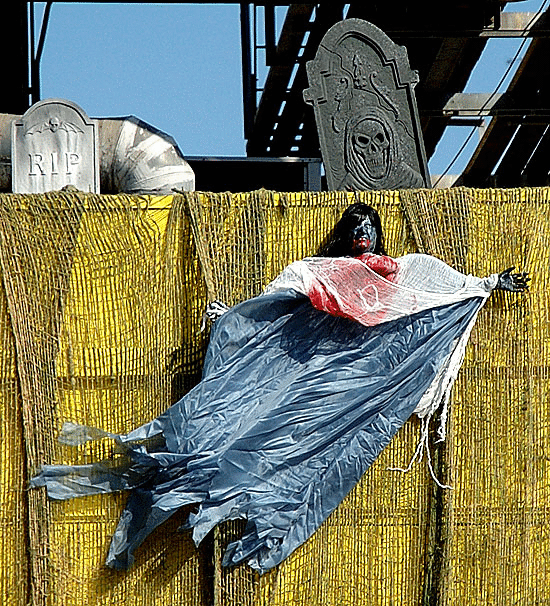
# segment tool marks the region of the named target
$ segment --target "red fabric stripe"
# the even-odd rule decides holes
[[[372,274],[367,271],[363,271],[359,261],[387,281],[394,282],[397,276],[398,264],[390,257],[366,253],[360,257],[332,259],[330,261],[337,261],[338,271],[330,271],[330,287],[322,275],[316,276],[307,294],[315,308],[328,313],[332,315],[352,319],[362,318],[362,322],[365,323],[365,301],[372,306],[377,302],[384,303],[391,294],[384,281],[376,280],[376,286],[373,285]],[[367,324],[374,325],[383,321],[385,314],[384,308],[371,311]]]

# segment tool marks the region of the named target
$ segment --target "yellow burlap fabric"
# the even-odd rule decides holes
[[[457,604],[533,604],[550,602],[550,435],[548,355],[550,344],[548,277],[550,242],[550,189],[492,190],[459,189],[446,191],[278,194],[262,191],[236,195],[191,193],[162,198],[53,193],[41,196],[0,195],[0,353],[2,442],[0,446],[1,516],[0,590],[5,604],[80,605],[85,604],[311,606]],[[55,438],[63,421],[74,421],[122,433],[158,415],[198,380],[207,337],[198,331],[204,305],[214,297],[232,304],[258,293],[285,265],[316,250],[344,208],[357,199],[374,205],[383,217],[388,253],[395,256],[418,249],[437,255],[462,271],[482,276],[515,265],[534,276],[529,294],[495,293],[480,314],[453,397],[448,441],[432,450],[437,473],[455,489],[443,492],[434,485],[423,461],[405,475],[387,468],[407,465],[419,437],[419,424],[411,419],[322,529],[276,570],[260,578],[243,566],[227,571],[220,568],[220,554],[239,526],[226,524],[197,551],[187,533],[175,533],[184,515],[160,528],[138,552],[135,568],[120,574],[102,567],[107,547],[124,502],[124,495],[110,495],[49,504],[40,490],[26,491],[27,479],[45,462],[85,463],[110,455],[114,445],[108,440],[75,449],[60,447]]]

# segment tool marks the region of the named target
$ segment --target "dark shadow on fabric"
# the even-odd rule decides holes
[[[149,586],[152,594],[160,593],[172,579],[186,569],[186,563],[198,557],[196,578],[197,583],[196,592],[201,595],[197,604],[213,604],[213,544],[211,539],[206,538],[198,548],[193,543],[190,532],[180,533],[178,529],[188,516],[191,507],[185,507],[178,511],[166,522],[149,536],[146,542],[136,550],[136,558],[134,566],[141,584]],[[127,582],[128,571],[117,571],[103,565],[92,578],[92,593],[99,596],[112,596],[113,600],[120,594],[118,587],[124,587]],[[108,540],[105,546],[105,552],[108,548]]]

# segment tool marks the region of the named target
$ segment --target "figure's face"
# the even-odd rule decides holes
[[[353,230],[353,239],[352,248],[354,255],[360,255],[367,252],[374,252],[377,242],[377,235],[375,227],[372,224],[369,218],[365,218],[362,223]]]

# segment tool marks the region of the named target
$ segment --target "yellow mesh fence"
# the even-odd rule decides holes
[[[263,191],[240,194],[191,193],[160,198],[53,193],[41,196],[0,195],[0,338],[1,411],[0,482],[2,541],[0,585],[5,604],[149,604],[293,606],[508,604],[550,604],[550,434],[548,357],[550,332],[548,277],[550,242],[550,189],[473,190],[461,189],[442,191],[279,194]],[[382,216],[388,253],[394,257],[417,249],[439,256],[461,271],[482,276],[514,265],[529,270],[534,280],[529,294],[494,293],[478,318],[452,399],[448,443],[432,447],[436,472],[455,488],[441,492],[431,479],[423,461],[405,475],[387,468],[407,465],[419,439],[419,423],[410,420],[356,487],[316,534],[273,572],[260,577],[243,565],[226,571],[220,567],[221,552],[240,529],[239,523],[225,524],[197,551],[187,533],[176,533],[185,512],[158,529],[137,552],[136,565],[127,573],[112,572],[102,565],[126,495],[109,495],[48,504],[41,490],[26,491],[26,482],[41,464],[49,462],[86,463],[112,454],[113,444],[108,440],[72,449],[58,446],[55,435],[65,420],[123,433],[156,416],[198,381],[207,336],[198,330],[205,303],[215,297],[232,304],[254,295],[289,262],[315,252],[347,204],[359,200],[374,205]]]

